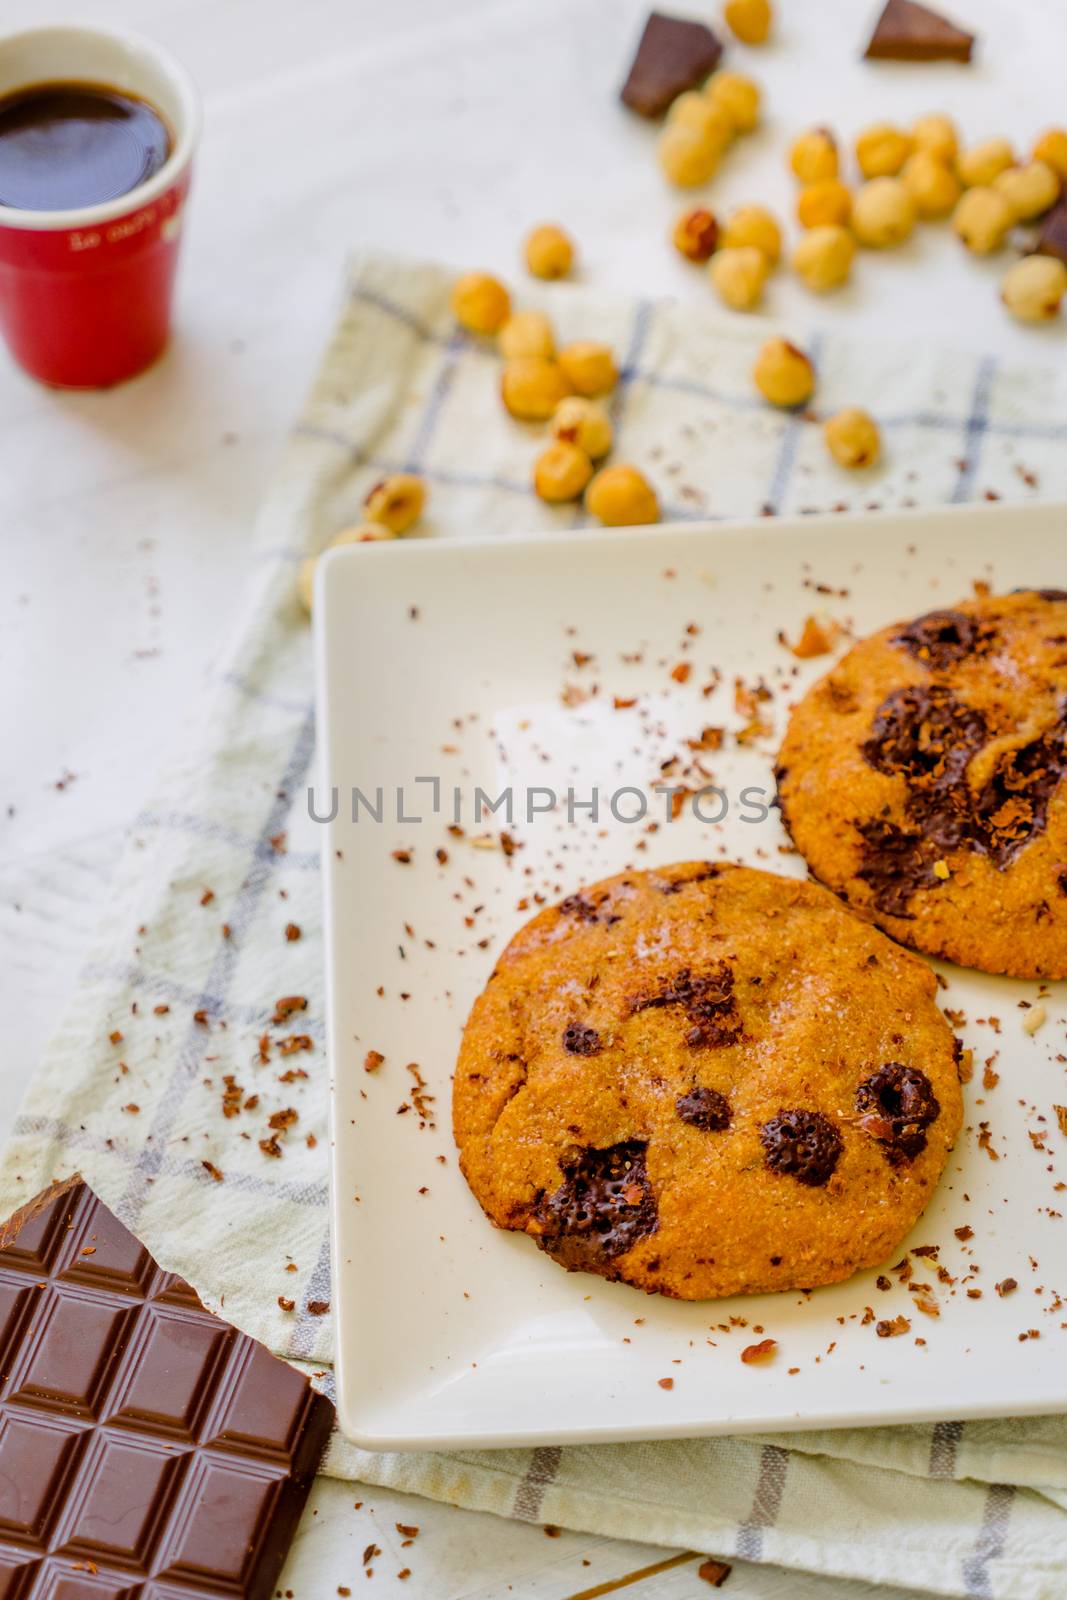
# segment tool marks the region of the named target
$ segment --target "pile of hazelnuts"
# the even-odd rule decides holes
[[[624,463],[602,465],[614,444],[614,427],[605,401],[617,384],[619,374],[611,348],[597,341],[579,340],[558,348],[551,320],[542,310],[513,310],[509,289],[497,278],[483,272],[469,272],[457,279],[452,292],[452,311],[463,330],[476,336],[495,339],[504,363],[501,378],[501,398],[509,414],[525,423],[549,423],[552,439],[534,464],[533,487],[541,499],[558,505],[583,499],[584,510],[605,526],[655,524],[661,515],[655,491],[637,467]],[[535,228],[525,240],[524,254],[527,271],[540,279],[560,279],[570,274],[576,254],[573,242],[560,226],[548,222]]]
[[[1067,130],[1055,127],[1044,132],[1021,161],[1007,138],[991,138],[964,149],[950,117],[935,113],[918,118],[908,130],[880,121],[860,132],[853,150],[861,181],[853,189],[842,179],[840,146],[831,129],[816,126],[793,140],[787,160],[800,186],[795,215],[803,232],[790,257],[794,272],[811,291],[823,293],[843,286],[849,279],[858,247],[883,250],[903,244],[919,222],[947,218],[967,251],[987,256],[1007,246],[1017,225],[1038,221],[1060,201],[1067,182]],[[761,104],[760,88],[750,76],[719,70],[700,88],[683,92],[671,104],[658,144],[658,160],[667,179],[677,187],[697,187],[708,183],[733,141],[758,126]],[[707,206],[692,207],[678,218],[671,234],[676,249],[690,261],[708,264],[709,279],[723,303],[738,311],[758,307],[767,278],[780,261],[783,241],[779,223],[767,208],[754,204],[739,208],[721,222]],[[1028,323],[1054,319],[1067,292],[1067,266],[1056,254],[1044,253],[1039,248],[1015,261],[1004,276],[1000,296],[1011,314]],[[727,0],[724,17],[736,35],[748,44],[762,44],[773,25],[769,0]]]

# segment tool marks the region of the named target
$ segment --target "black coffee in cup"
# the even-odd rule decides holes
[[[71,81],[43,83],[21,89],[0,98],[0,205],[27,210],[69,210],[107,203],[136,188],[160,170],[171,150],[171,137],[161,114],[148,102],[104,85]]]

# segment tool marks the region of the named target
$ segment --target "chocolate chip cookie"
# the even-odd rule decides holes
[[[525,1232],[559,1264],[688,1300],[823,1285],[883,1261],[917,1221],[942,1171],[961,1122],[957,1042],[937,1005],[933,972],[814,884],[718,863],[691,862],[651,871],[629,872],[582,889],[534,917],[507,946],[467,1022],[454,1081],[453,1117],[462,1170],[487,1215],[500,1227]]]
[[[784,822],[815,875],[899,940],[919,950],[992,973],[1054,980],[1067,974],[1067,591],[1041,590],[975,599],[892,626],[860,642],[810,690],[794,712],[778,758],[778,793]]]

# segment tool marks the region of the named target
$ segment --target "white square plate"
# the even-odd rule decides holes
[[[1066,985],[1050,986],[1047,1023],[1031,1036],[1021,1026],[1038,986],[945,967],[944,1005],[965,1012],[964,1042],[975,1050],[964,1130],[937,1193],[907,1246],[937,1245],[939,1255],[910,1258],[941,1314],[922,1314],[898,1273],[880,1290],[875,1271],[822,1290],[687,1305],[559,1269],[527,1237],[493,1230],[460,1177],[450,1133],[450,1077],[464,1020],[503,945],[544,897],[552,900],[624,867],[719,855],[801,876],[804,863],[787,853],[775,811],[757,824],[737,799],[748,784],[773,793],[771,765],[787,703],[830,665],[829,656],[798,663],[777,637],[796,639],[806,614],[825,611],[860,634],[964,596],[979,579],[997,588],[1067,586],[1067,510],[1030,507],[782,521],[339,550],[322,565],[316,602],[321,761],[318,811],[338,788],[338,816],[324,828],[333,1114],[334,1291],[339,1417],[344,1431],[367,1449],[478,1446],[664,1437],[1066,1410],[1067,1243],[1066,1147],[1052,1108],[1067,1101],[1063,1050]],[[742,728],[733,693],[736,676],[775,691],[760,711],[777,725],[765,738],[699,755],[733,803],[724,823],[706,826],[688,809],[655,830],[611,817],[606,797],[627,785],[644,791],[705,724]],[[602,814],[557,810],[524,820],[524,795],[573,786],[579,803],[598,785]],[[477,787],[494,800],[510,785],[516,814],[470,818]],[[739,1353],[763,1334],[779,1341],[773,1362],[745,1366]],[[876,1319],[909,1318],[906,1336],[876,1337]],[[352,821],[353,788],[383,814]],[[465,837],[447,833],[458,790]],[[994,1055],[998,1084],[983,1086],[984,1061]],[[668,798],[653,794],[651,817],[664,818]],[[693,663],[688,683],[671,676],[680,661]],[[722,673],[721,687],[706,697],[710,667]],[[386,1057],[377,1072],[363,1067],[370,1050]],[[1019,1288],[1001,1298],[993,1285],[1010,1277]]]

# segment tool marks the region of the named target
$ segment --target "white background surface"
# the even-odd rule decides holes
[[[113,0],[6,0],[5,28],[58,20],[134,25],[178,51],[203,87],[207,117],[180,286],[180,334],[167,358],[141,380],[105,395],[51,394],[0,364],[0,527],[6,556],[0,603],[0,997],[6,1028],[0,1063],[0,1130],[8,1125],[29,1072],[75,982],[81,948],[104,907],[122,832],[198,695],[250,567],[253,510],[334,314],[345,253],[365,243],[494,268],[517,280],[517,241],[532,221],[556,216],[576,232],[589,281],[706,302],[711,291],[663,243],[678,202],[657,175],[651,132],[614,101],[646,8],[637,0]],[[1054,0],[960,0],[959,15],[983,36],[973,67],[865,67],[857,59],[877,6],[864,0],[778,0],[783,20],[773,49],[731,52],[733,65],[752,67],[766,89],[766,128],[731,152],[713,189],[715,206],[761,198],[785,213],[793,194],[781,160],[786,138],[810,121],[830,122],[846,137],[868,120],[943,108],[956,114],[971,139],[1004,132],[1022,142],[1063,113],[1062,63],[1067,53],[1067,10]],[[378,1493],[353,1517],[359,1487],[323,1486],[286,1579],[298,1596],[333,1594],[339,1582],[360,1593],[359,1554],[373,1538],[388,1552],[377,1564],[374,1592],[452,1598],[512,1594],[556,1600],[657,1559],[656,1552],[543,1532]],[[767,309],[800,337],[814,324],[940,339],[1044,364],[1065,358],[1064,332],[1010,326],[995,299],[1000,264],[965,261],[945,230],[929,231],[887,258],[862,257],[854,289],[820,302],[780,275]],[[772,1571],[736,1570],[727,1593],[750,1597],[807,1596],[808,1586]],[[678,1600],[709,1592],[687,1565],[627,1587],[627,1594]],[[397,1552],[394,1519],[424,1528],[412,1551]],[[855,1600],[860,1588],[819,1582],[809,1593]],[[406,1584],[390,1578],[406,1561],[413,1571]]]

